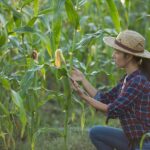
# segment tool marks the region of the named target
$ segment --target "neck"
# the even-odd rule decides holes
[[[128,75],[139,69],[139,66],[137,64],[133,65],[134,64],[127,64],[129,65],[125,67],[125,68],[127,75]]]

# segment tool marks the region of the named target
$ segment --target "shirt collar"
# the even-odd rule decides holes
[[[128,76],[126,73],[127,79],[126,77],[126,81],[128,81],[133,77],[140,74],[142,72],[138,69],[136,70],[130,74]]]

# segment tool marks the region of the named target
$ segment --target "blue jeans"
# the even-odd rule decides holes
[[[128,144],[129,142],[124,133],[123,130],[119,129],[120,128],[116,128],[101,126],[96,126],[92,128],[91,128],[89,132],[89,135],[92,142],[95,146],[97,149],[98,150],[131,150],[128,148]],[[146,143],[144,143],[143,148],[143,150],[150,150],[150,142]],[[137,148],[133,149],[136,150],[140,150],[138,146]]]

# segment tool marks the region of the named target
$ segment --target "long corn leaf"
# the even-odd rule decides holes
[[[72,2],[70,1],[72,0],[66,0],[65,5],[66,11],[70,22],[71,22],[75,29],[78,29],[79,27],[79,17],[74,7],[73,6]]]
[[[120,32],[121,28],[120,23],[120,19],[118,11],[116,6],[114,2],[114,0],[107,0],[108,5],[110,10],[110,14],[114,23],[115,27],[117,32]]]
[[[145,133],[142,137],[142,138],[140,142],[140,150],[142,150],[144,142],[145,139],[150,137],[150,132]]]
[[[17,107],[18,107],[19,111],[19,118],[22,124],[21,137],[22,138],[24,134],[25,128],[27,121],[26,113],[25,110],[22,98],[20,97],[19,93],[13,90],[11,90],[12,98],[12,100]]]
[[[0,101],[0,108],[3,112],[5,115],[9,115],[9,111],[8,111],[6,107],[5,109],[5,107]]]
[[[34,16],[37,16],[38,15],[39,5],[39,0],[34,0]]]
[[[17,11],[9,4],[4,0],[1,0],[2,3],[13,12],[13,15],[17,18],[21,18],[22,16],[22,14]]]

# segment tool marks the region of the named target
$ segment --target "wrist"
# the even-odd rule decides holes
[[[83,85],[86,81],[86,78],[84,76],[81,81]]]
[[[83,99],[87,101],[89,97],[89,96],[84,94],[82,97]]]

